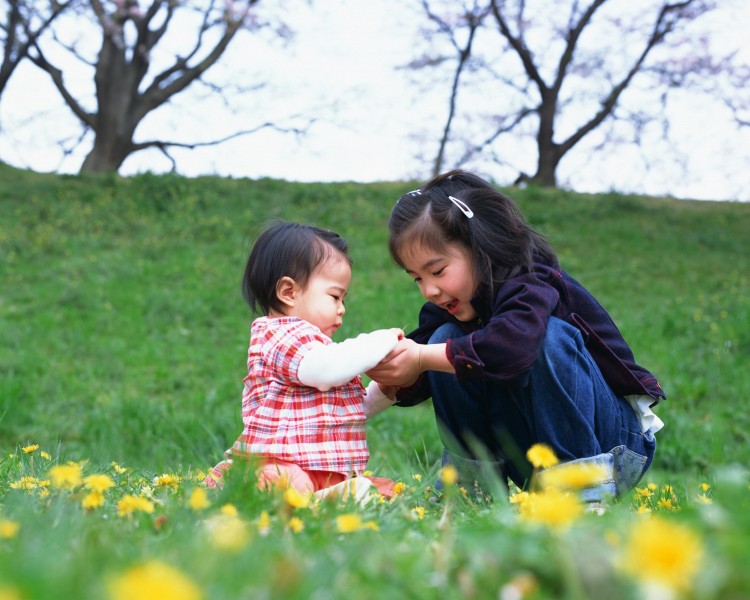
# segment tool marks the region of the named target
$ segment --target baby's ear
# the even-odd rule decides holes
[[[286,306],[291,308],[294,307],[297,293],[299,287],[293,279],[287,276],[283,276],[276,284],[276,294],[279,301]]]

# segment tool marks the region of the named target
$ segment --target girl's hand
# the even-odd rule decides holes
[[[378,383],[379,388],[386,397],[393,401],[395,400],[398,390],[398,386],[388,386]]]
[[[420,359],[422,346],[407,338],[403,338],[393,350],[377,365],[370,370],[366,372],[367,376],[383,386],[390,386],[407,387],[414,384],[423,370]]]

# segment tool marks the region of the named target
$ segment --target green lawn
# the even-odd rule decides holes
[[[309,184],[264,180],[154,176],[86,178],[35,174],[0,166],[0,560],[0,598],[72,598],[117,596],[106,583],[149,558],[157,558],[192,581],[206,598],[311,597],[498,598],[502,590],[530,589],[526,597],[643,597],[633,578],[617,570],[614,557],[640,521],[634,509],[644,504],[700,537],[704,550],[691,598],[738,598],[750,594],[743,537],[750,533],[747,474],[732,465],[748,465],[750,365],[750,205],[576,193],[541,189],[507,190],[530,220],[554,245],[566,270],[592,290],[613,315],[639,360],[659,377],[669,398],[657,410],[666,423],[649,480],[655,484],[653,498],[634,495],[598,518],[584,518],[566,533],[524,525],[506,501],[473,502],[460,495],[431,501],[440,449],[430,405],[386,411],[369,425],[373,472],[404,482],[406,491],[395,501],[362,508],[323,505],[302,509],[238,483],[209,498],[211,508],[192,509],[188,502],[200,473],[214,464],[240,431],[240,407],[250,316],[238,289],[253,232],[273,217],[301,221],[335,229],[349,241],[355,272],[340,338],[380,327],[413,327],[421,301],[415,285],[391,263],[386,246],[386,223],[393,202],[416,182]],[[83,460],[83,476],[107,472],[115,484],[103,507],[87,511],[80,506],[85,490],[18,489],[22,477],[46,478],[50,467]],[[238,550],[216,549],[202,522],[224,503],[233,503],[251,533]],[[116,500],[128,494],[141,497],[150,488],[155,512],[119,517]],[[337,529],[337,517],[351,513],[377,525],[346,534]],[[152,483],[162,473],[180,475],[177,487]],[[19,532],[3,536],[3,521],[20,524]],[[294,514],[305,524],[298,534],[289,521]],[[703,506],[706,483],[714,503]],[[27,454],[20,449],[33,443],[41,447]],[[113,461],[129,470],[115,473]]]

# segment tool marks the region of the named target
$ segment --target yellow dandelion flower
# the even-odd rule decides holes
[[[39,447],[39,444],[32,444],[21,448],[23,452],[27,454],[31,454],[35,452]]]
[[[295,516],[290,519],[288,523],[288,526],[291,531],[296,534],[300,533],[304,528],[304,522],[300,518]]]
[[[527,451],[526,456],[529,462],[536,468],[545,469],[556,465],[559,461],[555,453],[552,448],[545,444],[538,443],[531,446]]]
[[[402,482],[396,482],[393,487],[393,491],[394,495],[398,495],[403,493],[407,488],[407,486]]]
[[[144,512],[149,514],[154,512],[154,504],[146,498],[141,496],[125,495],[117,504],[118,515],[122,517],[128,517],[132,515],[137,511]]]
[[[562,492],[554,488],[550,488],[540,493],[530,493],[524,502],[519,505],[519,515],[525,521],[542,524],[554,528],[565,528],[572,524],[583,512],[583,507],[577,496],[573,494]]]
[[[30,476],[25,476],[16,481],[10,483],[10,488],[13,489],[31,490],[39,487],[39,481],[36,477]]]
[[[309,495],[304,495],[300,493],[295,487],[290,487],[285,490],[284,495],[284,499],[291,507],[296,508],[305,508],[309,505],[310,501]]]
[[[703,482],[699,484],[699,488],[702,492],[706,493],[707,492],[711,489],[711,485],[705,482]]]
[[[658,485],[657,484],[653,482],[649,482],[647,485],[647,488],[652,491],[656,491],[658,489]]]
[[[48,475],[54,487],[69,490],[78,487],[83,482],[80,465],[76,463],[67,463],[69,464],[53,466],[49,470]]]
[[[368,529],[376,532],[380,530],[379,525],[374,521],[370,520],[362,523],[362,528],[364,529]]]
[[[412,513],[418,520],[422,520],[424,517],[426,511],[424,507],[420,506],[417,506],[412,509]]]
[[[458,480],[458,472],[454,465],[449,464],[442,467],[439,474],[440,479],[446,488],[455,485]]]
[[[336,519],[337,530],[341,533],[350,533],[356,531],[361,528],[363,524],[361,515],[354,513],[338,515]]]
[[[259,516],[257,524],[257,528],[260,535],[265,536],[270,532],[270,528],[271,524],[270,517],[267,511],[262,511]]]
[[[10,539],[15,537],[18,533],[20,529],[20,524],[14,521],[6,519],[0,519],[0,539]]]
[[[116,474],[123,474],[128,470],[117,463],[113,461],[111,464]]]
[[[227,516],[237,516],[238,512],[237,508],[233,505],[229,503],[223,505],[220,509],[220,513]]]
[[[516,504],[521,505],[527,500],[529,496],[529,492],[522,490],[518,490],[509,496],[509,500],[511,504]]]
[[[572,463],[568,464],[561,464],[552,469],[544,470],[538,473],[538,480],[543,488],[552,487],[559,489],[578,490],[592,486],[601,483],[607,476],[607,471],[603,466],[589,463]]]
[[[205,520],[204,524],[209,535],[209,538],[213,546],[221,550],[232,552],[237,552],[246,546],[251,538],[251,530],[249,524],[243,518],[236,516],[229,516],[222,514],[217,514]]]
[[[661,492],[664,494],[673,495],[674,493],[674,488],[670,485],[668,484],[664,484],[661,489]]]
[[[41,451],[40,454],[40,456],[46,460],[51,460],[52,458],[50,454],[45,451]]]
[[[189,507],[196,512],[206,509],[210,506],[210,502],[208,499],[208,494],[206,489],[201,487],[195,487],[191,493],[188,502]]]
[[[417,481],[420,482],[422,481],[422,474],[421,474],[415,473],[417,474],[412,474],[412,478]]]
[[[85,478],[84,481],[86,488],[93,491],[102,493],[111,488],[115,485],[114,481],[109,476],[102,474],[93,474]]]
[[[635,512],[639,515],[650,514],[652,511],[650,507],[644,505],[640,505]]]
[[[647,584],[659,584],[675,590],[686,591],[690,589],[694,578],[700,569],[704,552],[703,546],[698,534],[684,525],[673,523],[666,519],[654,516],[636,523],[630,533],[623,549],[618,565],[621,570],[641,582]]]
[[[145,482],[141,481],[142,486],[140,492],[141,496],[145,497],[152,501],[161,502],[161,501],[154,497],[154,492],[153,488],[145,484]]]
[[[646,501],[653,496],[653,491],[647,487],[642,488],[635,488],[636,497],[642,501]]]
[[[361,474],[365,477],[371,477],[373,474],[374,473],[370,470],[366,470]]]
[[[673,502],[672,498],[661,498],[657,503],[657,508],[665,510],[677,510],[677,506]]]
[[[82,507],[87,510],[92,510],[101,507],[104,503],[104,496],[102,492],[97,490],[92,491],[83,498],[81,502]]]
[[[180,477],[176,475],[172,474],[163,474],[155,477],[154,476],[153,485],[157,487],[170,488],[176,490],[179,486],[180,481]]]
[[[109,583],[108,589],[111,600],[200,600],[204,597],[200,588],[189,578],[185,574],[161,561],[154,560],[130,569]]]

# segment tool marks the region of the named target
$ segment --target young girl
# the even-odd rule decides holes
[[[318,492],[362,475],[369,457],[365,433],[365,420],[390,405],[396,390],[371,383],[365,392],[359,374],[375,365],[393,349],[404,333],[398,329],[380,330],[335,344],[330,338],[341,325],[345,311],[344,302],[351,281],[351,264],[345,241],[335,233],[315,227],[279,221],[264,230],[257,239],[248,259],[243,281],[243,295],[253,311],[262,311],[263,315],[252,322],[242,405],[243,432],[205,481],[209,487],[216,487],[229,467],[239,459],[256,461],[259,488],[291,485],[302,493]],[[388,479],[360,479],[355,487],[357,499],[373,482],[381,493],[388,495],[393,482]]]
[[[637,364],[630,349],[606,311],[584,287],[560,268],[556,255],[544,238],[528,226],[516,206],[484,180],[465,171],[456,170],[439,176],[399,199],[389,219],[390,249],[393,258],[417,284],[426,302],[419,315],[419,325],[386,360],[366,374],[382,384],[400,386],[396,404],[409,407],[431,397],[444,446],[443,464],[454,464],[465,484],[487,483],[487,471],[524,487],[532,472],[525,453],[535,442],[549,445],[561,461],[591,462],[601,465],[608,475],[581,496],[595,502],[631,489],[650,465],[655,451],[654,433],[664,425],[650,409],[665,395],[653,374]]]

